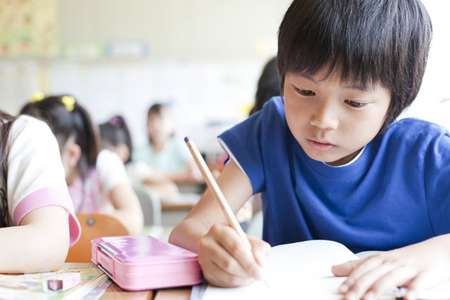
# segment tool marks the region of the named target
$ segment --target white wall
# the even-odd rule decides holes
[[[215,135],[244,117],[244,108],[252,103],[258,76],[266,59],[276,52],[276,33],[282,17],[291,0],[133,0],[59,0],[59,39],[64,49],[76,46],[102,46],[106,43],[118,41],[142,41],[149,45],[148,56],[140,59],[105,59],[73,58],[0,60],[0,108],[15,114],[31,96],[34,91],[41,90],[47,93],[72,93],[90,111],[97,122],[104,121],[115,113],[123,114],[130,124],[136,145],[144,143],[146,110],[156,100],[174,100],[180,138],[186,134],[195,139],[200,148],[218,150]],[[450,8],[450,0],[424,0],[434,23],[434,38],[423,86],[416,102],[403,116],[416,116],[440,123],[450,128],[450,101],[440,104],[441,99],[450,98],[450,41],[447,37],[450,26],[450,18],[446,15]]]
[[[447,14],[450,10],[450,0],[422,0],[428,11],[432,20],[433,26],[433,38],[429,57],[427,67],[421,89],[417,98],[410,108],[401,117],[417,117],[438,123],[450,129],[450,101],[444,101],[444,99],[450,99],[450,39],[448,38],[450,30],[450,19]]]
[[[97,122],[104,121],[115,113],[123,114],[130,124],[136,145],[146,142],[145,125],[146,111],[153,102],[170,100],[174,102],[180,136],[189,135],[197,139],[200,148],[212,147],[219,148],[214,137],[220,132],[244,117],[243,108],[252,104],[255,91],[256,82],[263,65],[268,58],[276,53],[276,37],[278,26],[290,0],[230,0],[226,1],[210,0],[59,0],[59,39],[64,57],[68,49],[81,49],[89,55],[78,54],[69,59],[59,58],[48,60],[0,60],[0,108],[15,114],[28,100],[34,91],[40,90],[46,93],[69,93],[75,95],[84,106],[90,111]],[[88,54],[90,49],[119,41],[132,41],[143,42],[148,45],[148,55],[139,59],[94,59]]]
[[[274,37],[283,15],[291,0],[176,0],[60,0],[60,8],[61,40],[63,44],[78,42],[95,41],[102,43],[114,40],[141,39],[149,43],[151,56],[180,56],[191,55],[197,57],[255,57],[255,44],[259,39],[267,37]]]

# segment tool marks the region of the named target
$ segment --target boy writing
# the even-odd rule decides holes
[[[342,0],[338,1],[294,0],[285,15],[279,29],[278,65],[283,97],[273,97],[260,112],[220,135],[219,140],[231,158],[217,182],[235,213],[254,193],[262,193],[264,218],[263,241],[251,237],[253,257],[245,250],[236,233],[228,226],[211,192],[207,190],[194,210],[171,232],[170,241],[199,253],[199,260],[205,276],[210,283],[221,286],[242,286],[261,278],[260,271],[271,246],[311,239],[329,239],[342,243],[355,252],[366,250],[382,250],[386,252],[364,259],[332,267],[335,276],[348,276],[339,291],[348,299],[376,299],[395,286],[406,286],[406,299],[416,299],[417,292],[450,278],[450,137],[446,130],[436,125],[416,119],[395,120],[404,109],[410,105],[418,93],[425,69],[432,32],[431,20],[419,0]]]

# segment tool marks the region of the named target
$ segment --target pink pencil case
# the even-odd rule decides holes
[[[202,275],[198,260],[197,254],[185,249],[149,236],[117,236],[115,237],[108,237],[98,238],[91,241],[92,247],[92,261],[110,277],[117,285],[126,290],[134,291],[196,285],[202,281]]]

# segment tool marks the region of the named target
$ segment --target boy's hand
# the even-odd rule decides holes
[[[345,299],[349,300],[364,299],[377,299],[392,288],[396,286],[406,287],[407,291],[404,299],[410,300],[416,299],[419,293],[450,278],[450,235],[443,235],[420,243],[375,255],[360,260],[350,261],[341,265],[333,266],[332,271],[335,276],[348,276],[340,288],[340,292],[345,295]]]
[[[252,253],[247,249],[237,233],[231,227],[221,224],[217,224],[212,226],[208,233],[200,239],[198,252],[200,265],[204,276],[210,284],[225,287],[232,287],[245,286],[250,284],[256,279],[261,279],[261,269],[269,254],[271,249],[269,244],[255,237],[248,236],[250,242],[252,246]]]

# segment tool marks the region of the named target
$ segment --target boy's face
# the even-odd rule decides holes
[[[288,73],[285,78],[284,89],[284,97],[286,117],[290,130],[300,145],[310,158],[336,166],[348,163],[358,154],[360,150],[376,136],[383,124],[391,99],[390,90],[377,83],[374,87],[370,84],[367,90],[351,84],[340,83],[340,78],[330,76],[324,80],[326,73],[322,71],[313,76],[304,74]]]

